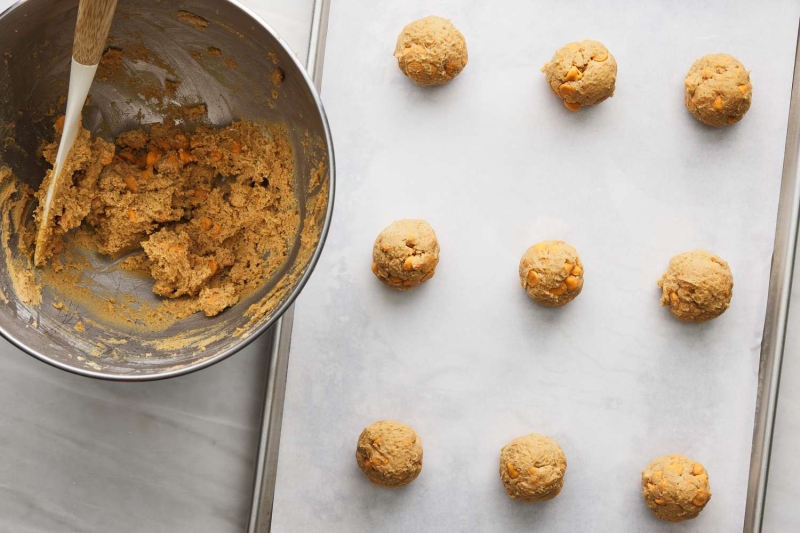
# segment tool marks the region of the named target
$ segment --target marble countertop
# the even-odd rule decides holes
[[[253,469],[269,341],[265,336],[232,358],[199,373],[163,382],[132,384],[101,382],[75,376],[42,364],[0,339],[0,533],[29,533],[115,532],[124,533],[236,532],[244,530],[249,510]],[[800,520],[793,509],[800,495],[800,461],[795,452],[800,431],[800,308],[795,304],[789,330],[764,529],[764,533],[781,533],[800,530]],[[250,0],[245,2],[275,27],[301,57],[305,58],[313,0]],[[314,504],[314,493],[295,498],[279,494],[276,512],[293,513],[308,512],[309,497]],[[317,395],[320,389],[296,379],[289,384],[295,408],[305,397],[317,403],[331,400]],[[296,376],[311,362],[301,357],[292,359],[290,373]],[[323,351],[355,349],[362,344],[354,339],[351,346],[312,345]],[[340,197],[338,213],[353,209],[357,198]],[[325,253],[322,265],[341,270],[345,265]],[[298,299],[298,308],[317,305],[311,292]],[[340,511],[332,507],[319,519],[335,521]],[[398,519],[404,508],[398,505],[385,518]],[[287,407],[287,422],[300,419]],[[794,299],[800,303],[800,284],[795,284]],[[328,64],[332,68],[345,63],[334,58]],[[8,0],[0,0],[0,11],[13,3]],[[345,142],[337,137],[337,148],[344,150]],[[341,314],[342,325],[354,317]],[[368,367],[352,369],[364,373]]]
[[[40,363],[0,338],[0,533],[83,533],[90,532],[141,533],[231,533],[244,531],[250,511],[254,466],[270,340],[266,334],[238,354],[201,372],[166,381],[145,383],[121,383],[103,382],[76,376]],[[304,61],[307,53],[313,0],[244,0],[262,17],[270,23]],[[13,3],[8,0],[0,0],[0,12]]]

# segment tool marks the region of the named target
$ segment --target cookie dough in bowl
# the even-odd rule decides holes
[[[748,70],[737,59],[727,54],[709,54],[695,61],[685,78],[685,104],[694,117],[704,124],[715,127],[723,127],[740,121],[750,108],[753,90]]]
[[[647,505],[658,518],[671,522],[679,522],[696,518],[704,508],[712,496],[708,478],[708,474],[703,465],[679,454],[657,457],[648,465],[642,473],[642,495]]]
[[[437,16],[429,16],[413,22],[405,26],[398,38],[394,55],[397,59],[400,70],[418,85],[425,86],[440,85],[450,81],[460,74],[467,64],[468,58],[465,36],[448,20]]]
[[[420,438],[411,427],[399,422],[390,420],[381,420],[365,428],[359,437],[357,445],[356,458],[359,467],[371,482],[384,487],[393,488],[405,486],[417,478],[422,469],[423,451]]]
[[[544,501],[555,498],[562,491],[567,464],[565,455],[556,441],[546,436],[535,434],[531,434],[512,440],[501,449],[499,471],[501,480],[510,498],[521,500],[525,502]]]
[[[195,3],[183,18],[172,3],[131,0],[120,2],[90,95],[82,109],[83,127],[65,165],[48,221],[36,221],[37,197],[55,146],[44,147],[60,137],[49,128],[65,112],[65,85],[60,82],[68,72],[75,20],[61,15],[75,9],[70,0],[27,0],[0,14],[0,37],[9,60],[0,69],[0,86],[15,87],[0,104],[0,138],[0,179],[0,212],[3,216],[0,279],[0,333],[33,356],[59,368],[92,377],[131,381],[167,378],[205,368],[233,354],[276,322],[306,283],[318,259],[329,227],[335,178],[330,134],[315,87],[291,50],[264,22],[234,2]],[[53,229],[42,266],[32,266],[30,236],[37,234],[37,223]],[[48,28],[47,46],[42,45],[41,28]],[[279,70],[281,83],[272,96]]]
[[[732,297],[733,279],[728,263],[717,256],[705,250],[695,250],[674,256],[671,260],[667,270],[658,281],[658,285],[662,290],[661,305],[668,307],[671,313],[681,321],[692,322],[705,322],[721,315],[729,308]]]
[[[519,274],[522,287],[532,299],[541,305],[552,307],[564,306],[578,296],[582,290],[584,271],[583,266],[575,248],[563,241],[553,240],[538,243],[530,247],[523,255],[519,265]]]
[[[546,80],[554,94],[560,98],[568,109],[576,111],[582,107],[599,104],[614,94],[617,71],[617,65],[615,59],[601,42],[590,40],[585,40],[580,42],[573,42],[557,50],[551,60],[541,69],[545,74]]]
[[[238,122],[221,129],[200,125],[191,133],[172,125],[154,124],[146,131],[140,128],[119,134],[114,145],[81,129],[62,173],[65,183],[52,205],[60,223],[50,230],[43,253],[48,268],[60,271],[71,261],[61,253],[64,249],[87,248],[112,259],[127,255],[120,263],[122,270],[147,273],[154,281],[153,292],[164,298],[164,310],[181,319],[201,310],[208,317],[221,313],[266,280],[284,264],[286,253],[299,228],[298,202],[293,192],[294,182],[293,150],[282,130],[245,122]],[[38,221],[48,180],[53,176],[51,170],[36,195],[40,202],[36,212]],[[53,163],[58,145],[54,142],[44,148],[45,159]],[[78,229],[77,237],[69,232]]]
[[[403,219],[394,222],[380,233],[376,239],[373,248],[372,271],[380,281],[395,289],[408,290],[433,277],[439,258],[439,245],[435,232],[425,220]]]

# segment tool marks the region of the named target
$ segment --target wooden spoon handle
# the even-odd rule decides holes
[[[73,47],[73,57],[78,63],[89,66],[98,64],[101,59],[117,2],[117,0],[80,0]]]

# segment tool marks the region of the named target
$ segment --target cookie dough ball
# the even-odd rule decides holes
[[[697,250],[677,255],[671,259],[667,270],[657,282],[662,289],[661,306],[667,306],[674,316],[680,320],[688,322],[704,322],[720,316],[728,309],[732,297],[733,279],[728,263],[717,256],[705,250]]]
[[[357,442],[356,458],[358,465],[371,482],[389,488],[401,487],[408,484],[418,477],[422,469],[423,451],[419,435],[410,427],[397,421],[383,420],[366,427],[362,432]]]
[[[397,59],[400,70],[418,85],[427,86],[444,84],[455,78],[465,67],[468,61],[468,57],[465,38],[449,20],[436,16],[429,16],[408,24],[402,31],[398,38],[394,55]]]
[[[752,96],[752,86],[748,73],[743,65],[735,58],[726,54],[711,54],[698,59],[692,66],[686,76],[685,83],[685,104],[694,117],[705,124],[716,127],[721,127],[735,123],[741,120],[750,107]]]
[[[513,440],[502,448],[500,456],[500,477],[510,498],[527,502],[544,501],[555,498],[562,491],[567,464],[565,455],[556,441],[548,437],[536,434],[531,434]]]
[[[414,220],[407,219],[394,222],[380,233],[374,242],[372,270],[379,280],[393,288],[400,290],[406,290],[416,286],[432,277],[439,260],[439,245],[434,231],[428,223],[423,220]]]
[[[538,243],[530,247],[523,255],[519,267],[519,273],[522,286],[533,300],[542,305],[552,307],[564,306],[578,296],[582,290],[584,270],[575,248],[563,241],[552,240]]]
[[[547,81],[555,95],[562,99],[568,110],[577,111],[580,107],[599,104],[614,94],[617,70],[616,61],[603,44],[597,41],[585,40],[580,42],[573,42],[556,51],[551,61],[542,68]]]
[[[698,516],[710,499],[712,494],[709,486],[708,475],[702,464],[693,461],[682,455],[676,454],[655,458],[645,469],[642,473],[642,494],[646,503],[658,518],[671,522],[678,522],[695,518]]]

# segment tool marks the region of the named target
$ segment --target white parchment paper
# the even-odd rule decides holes
[[[513,1],[334,0],[325,61],[323,97],[332,126],[337,156],[337,195],[333,227],[322,259],[297,304],[273,521],[274,532],[672,532],[728,533],[742,530],[759,360],[800,5],[792,1],[749,2]],[[660,306],[656,282],[673,254],[703,247],[730,261],[735,283],[732,307],[723,317],[705,325],[681,324]],[[719,131],[701,125],[683,107],[683,78],[695,58],[713,52],[731,53],[752,71],[753,106],[742,123]],[[396,38],[404,24],[431,13],[450,18],[468,39],[469,65],[453,83],[439,88],[418,88],[401,74],[392,55]],[[586,38],[603,41],[619,63],[616,96],[599,106],[571,113],[551,93],[539,69],[561,45]],[[398,218],[425,218],[441,240],[441,261],[434,279],[412,292],[398,293],[381,285],[370,272],[372,242],[380,230]],[[640,472],[653,457],[670,453],[683,453],[707,466],[714,497],[699,518],[677,527],[654,519],[640,497]],[[569,464],[563,493],[551,502],[527,505],[508,499],[497,474],[499,449],[509,440],[532,431],[553,436],[565,450]],[[353,455],[362,427],[384,417],[404,421],[419,432],[426,452],[422,475],[409,487],[392,491],[371,485],[358,469]],[[584,292],[564,309],[546,309],[533,304],[518,285],[517,264],[526,247],[544,239],[563,239],[576,246],[586,268]]]

